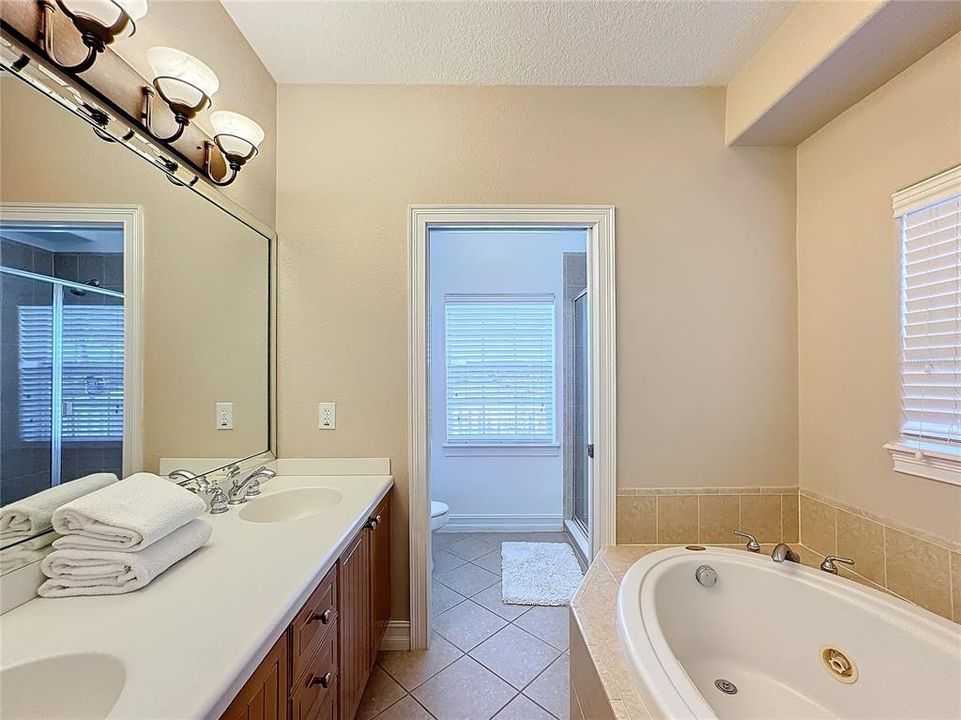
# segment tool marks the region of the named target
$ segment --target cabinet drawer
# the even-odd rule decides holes
[[[291,698],[291,708],[292,720],[335,720],[337,707],[338,692],[337,641],[336,620],[330,624],[331,632],[326,633],[316,652],[305,665],[303,672],[294,683]]]
[[[336,602],[337,594],[337,566],[335,565],[323,579],[291,623],[291,677],[295,679],[301,675],[306,664],[312,658],[327,632],[335,623],[337,612]]]

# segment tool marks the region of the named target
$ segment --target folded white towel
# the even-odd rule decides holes
[[[42,491],[16,502],[0,508],[0,540],[4,546],[12,540],[18,540],[33,536],[50,528],[53,513],[64,504],[109,485],[117,482],[117,475],[110,473],[97,473],[82,477]]]
[[[53,544],[56,549],[137,551],[144,549],[206,511],[204,499],[168,480],[148,473],[137,473],[121,481],[68,503],[54,512],[52,520],[54,529],[63,536]]]
[[[56,539],[56,534],[52,530],[38,536],[20,542],[12,546],[8,546],[0,550],[0,574],[7,573],[41,559],[51,551],[47,548]]]
[[[212,527],[200,519],[192,521],[164,537],[142,551],[134,552],[83,550],[56,550],[45,557],[41,564],[41,570],[48,578],[37,591],[40,596],[49,598],[85,595],[110,595],[131,592],[144,587],[174,564],[203,546],[210,539]]]

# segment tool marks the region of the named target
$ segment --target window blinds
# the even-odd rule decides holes
[[[447,299],[445,307],[446,401],[447,440],[449,444],[528,445],[555,443],[555,315],[553,298],[528,299],[477,296],[469,299]]]
[[[123,436],[124,308],[120,306],[65,305],[63,309],[60,351],[62,359],[62,438],[66,441],[121,441]],[[19,310],[20,352],[20,418],[21,438],[25,441],[49,440],[52,432],[52,415],[51,411],[55,344],[52,306],[21,306]]]
[[[902,364],[903,442],[922,451],[938,451],[961,455],[961,194],[902,215]]]

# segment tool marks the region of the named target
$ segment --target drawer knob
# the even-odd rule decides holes
[[[310,621],[314,621],[318,620],[325,625],[329,623],[331,619],[333,609],[329,608],[321,613],[315,613],[310,617]]]
[[[328,672],[320,677],[315,676],[311,676],[310,682],[308,684],[309,687],[311,687],[318,684],[324,688],[329,688],[332,678],[332,673]]]
[[[371,530],[376,530],[380,523],[381,523],[382,519],[381,515],[378,515],[369,519],[367,524],[367,528]]]

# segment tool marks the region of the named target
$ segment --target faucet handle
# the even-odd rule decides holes
[[[856,564],[854,559],[831,555],[829,555],[824,559],[820,565],[820,569],[831,574],[838,575],[838,569],[835,563],[841,563],[852,566]]]
[[[228,497],[221,486],[212,483],[208,486],[207,493],[210,497],[210,514],[221,514],[229,511],[228,502]]]
[[[746,548],[748,551],[756,553],[760,552],[760,545],[756,539],[752,534],[739,530],[735,530],[733,534],[747,539]]]

